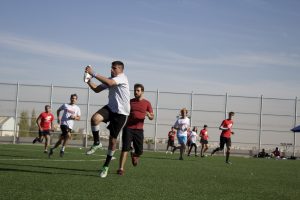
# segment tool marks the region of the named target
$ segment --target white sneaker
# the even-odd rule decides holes
[[[166,155],[167,154],[170,152],[166,151]]]
[[[99,145],[92,145],[89,151],[86,152],[87,155],[90,155],[96,152],[96,150],[102,147],[102,146],[101,142]]]
[[[100,171],[100,176],[101,178],[105,178],[107,176],[109,167],[102,167],[102,169]]]
[[[87,83],[92,77],[90,74],[85,72],[84,75],[84,82]]]

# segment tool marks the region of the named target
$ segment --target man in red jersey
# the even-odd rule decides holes
[[[44,154],[45,153],[47,153],[47,148],[49,144],[50,138],[50,130],[54,132],[53,125],[54,116],[51,112],[51,107],[48,105],[46,105],[45,108],[45,112],[42,112],[37,119],[36,122],[39,128],[39,136],[37,137],[33,140],[33,144],[37,142],[36,141],[42,142],[42,139],[45,138]]]
[[[214,151],[210,154],[212,155],[216,152],[218,151],[222,151],[224,148],[225,143],[226,145],[227,150],[226,153],[226,162],[227,164],[231,164],[231,162],[229,162],[230,151],[231,143],[231,134],[234,134],[234,132],[232,132],[233,121],[232,118],[234,116],[234,112],[229,112],[229,116],[228,119],[222,121],[222,122],[219,128],[222,132],[220,136],[220,147],[217,148],[213,150]]]
[[[203,129],[200,131],[200,135],[201,139],[200,138],[201,148],[201,154],[200,152],[201,157],[202,157],[206,156],[204,154],[208,149],[208,136],[207,125],[204,125]]]
[[[169,153],[168,149],[170,147],[171,147],[171,151],[170,153],[172,153],[172,149],[173,149],[175,145],[174,146],[175,135],[176,137],[176,132],[173,126],[172,126],[170,131],[168,133],[168,141],[167,145],[166,154]]]
[[[136,97],[130,100],[130,114],[126,125],[123,130],[122,141],[123,145],[119,163],[119,168],[117,172],[120,176],[124,174],[124,168],[126,161],[127,155],[131,148],[131,143],[132,141],[135,153],[131,152],[132,163],[135,167],[138,163],[138,158],[142,155],[143,151],[143,147],[144,133],[143,129],[145,117],[147,116],[149,120],[153,120],[154,116],[152,107],[150,102],[143,97],[144,91],[144,86],[141,84],[134,84],[134,96]]]

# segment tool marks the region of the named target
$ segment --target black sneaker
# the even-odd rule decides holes
[[[36,137],[32,142],[34,145],[36,143],[37,139]]]
[[[53,149],[51,147],[50,150],[48,154],[49,159],[53,154]]]
[[[227,164],[231,165],[232,163],[230,161],[226,161],[226,165]]]
[[[63,157],[64,155],[64,151],[61,150],[60,153],[60,157]]]

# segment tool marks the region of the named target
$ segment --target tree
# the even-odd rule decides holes
[[[22,111],[20,115],[20,120],[18,126],[19,124],[19,137],[24,137],[28,136],[29,130],[29,116],[27,111]]]
[[[32,112],[30,126],[30,130],[29,128],[30,132],[30,135],[33,134],[35,135],[36,131],[37,133],[38,127],[36,123],[37,116],[36,115],[35,109],[33,109]]]

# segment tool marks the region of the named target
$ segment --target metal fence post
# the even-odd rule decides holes
[[[19,134],[18,133],[18,112],[19,96],[19,82],[17,82],[17,86],[16,97],[16,101],[15,114],[15,118],[14,131],[13,144],[17,143],[16,142],[16,136],[18,139]]]
[[[156,138],[157,140],[157,132],[158,126],[157,128],[158,124],[158,113],[159,97],[159,90],[157,90],[156,103],[156,107],[155,111],[156,109],[155,113],[156,111],[155,116],[156,116],[155,119],[155,128],[154,143],[154,151],[158,150],[157,149],[157,145],[156,142],[157,144]]]
[[[298,100],[296,96],[295,101],[295,110],[294,123],[294,127],[298,126],[297,125],[297,106]],[[293,156],[295,156],[296,146],[296,134],[294,131],[294,136],[293,140],[294,138],[293,151]]]
[[[228,118],[227,117],[227,113],[228,101],[228,93],[226,93],[225,98],[225,111],[224,115],[225,113],[224,119]],[[223,151],[224,157],[226,154],[225,148],[224,147]]]
[[[262,151],[261,150],[261,142],[262,126],[262,118],[263,102],[263,95],[261,95],[260,102],[260,106],[259,121],[259,135],[258,148],[258,152]]]
[[[193,108],[193,90],[191,93],[191,100],[190,104],[191,102],[190,109],[190,113],[191,111],[190,118],[190,124],[191,128],[193,124],[192,122]]]
[[[85,130],[86,128],[85,136],[84,147],[87,148],[88,136],[89,131],[88,127],[89,129],[89,123],[88,125],[89,119],[90,104],[89,106],[90,102],[90,87],[86,88],[88,89],[87,104],[87,113],[86,122],[86,126]]]
[[[227,112],[228,100],[228,93],[226,93],[225,98],[225,114],[224,112],[225,116],[224,118],[225,120],[227,116]]]
[[[51,84],[50,95],[50,106],[52,109],[53,99],[53,84]]]

